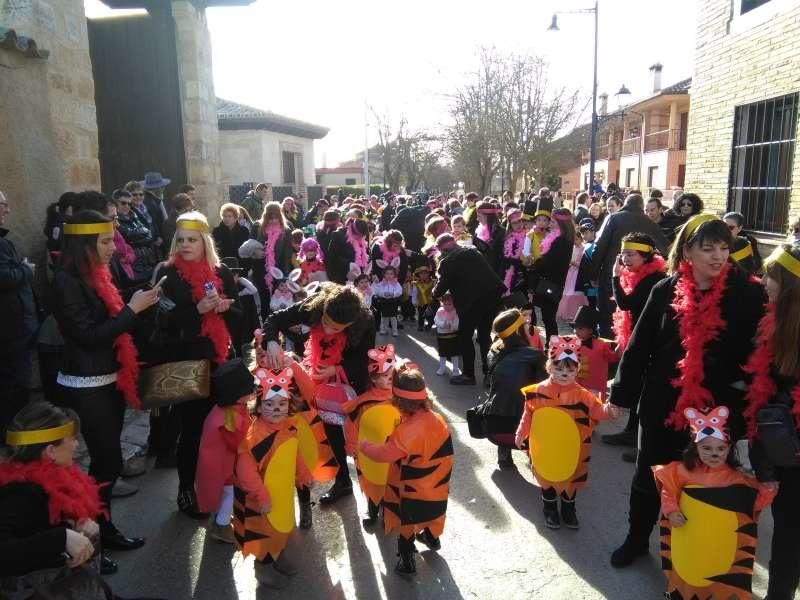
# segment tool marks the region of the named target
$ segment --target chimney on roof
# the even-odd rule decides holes
[[[608,109],[608,93],[603,93],[599,95],[600,105],[598,114],[601,116],[606,116]]]
[[[663,65],[659,63],[654,63],[649,69],[652,75],[652,79],[653,87],[652,91],[654,94],[661,91],[661,77]]]

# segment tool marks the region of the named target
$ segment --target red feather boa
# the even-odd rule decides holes
[[[114,341],[113,345],[119,367],[117,374],[116,388],[121,392],[126,402],[130,407],[138,409],[140,405],[137,386],[139,371],[138,353],[133,341],[132,336],[128,333],[121,333]],[[95,292],[103,303],[110,316],[116,317],[125,305],[117,288],[113,283],[109,268],[105,265],[97,265],[91,271],[87,279],[89,285]]]
[[[305,346],[305,363],[312,372],[317,366],[336,366],[341,364],[343,352],[346,344],[346,333],[343,331],[330,334],[326,334],[321,322],[311,328],[310,334]]]
[[[720,301],[726,287],[729,263],[724,264],[719,275],[714,281],[710,289],[704,293],[698,290],[691,265],[683,260],[679,267],[679,277],[675,290],[675,299],[671,307],[677,312],[679,332],[685,355],[678,363],[679,376],[671,381],[672,385],[680,390],[675,409],[664,423],[680,430],[687,425],[683,412],[687,408],[692,407],[702,410],[714,407],[714,399],[709,391],[702,385],[705,377],[704,368],[704,352],[707,344],[717,337],[726,324],[721,315]]]
[[[211,281],[215,286],[220,297],[224,299],[223,285],[221,280],[214,269],[204,260],[193,262],[188,261],[177,255],[172,262],[178,274],[190,287],[193,301],[197,303],[205,297],[204,284]],[[215,351],[214,362],[220,364],[226,360],[231,340],[228,330],[222,315],[213,311],[201,315],[201,326],[200,335],[211,340]]]
[[[746,406],[744,414],[747,425],[747,434],[750,439],[754,439],[757,435],[756,418],[758,411],[765,406],[776,393],[777,388],[771,375],[771,369],[774,358],[772,344],[775,328],[775,304],[771,302],[767,306],[767,310],[759,324],[755,350],[744,367],[744,371],[752,376],[752,381],[745,396]],[[796,385],[791,391],[792,409],[796,424],[800,427],[800,385]]]
[[[659,255],[654,255],[652,261],[644,263],[640,268],[634,271],[627,268],[623,268],[620,274],[620,283],[622,288],[626,295],[631,294],[643,279],[654,273],[666,271],[666,261]],[[628,344],[631,336],[634,324],[632,318],[631,311],[625,310],[620,310],[618,307],[613,314],[613,319],[615,336],[615,340],[619,347],[619,351],[624,351]]]
[[[11,462],[0,463],[0,486],[18,482],[29,482],[42,488],[48,496],[49,523],[57,525],[67,520],[80,521],[84,519],[95,519],[101,514],[107,514],[100,502],[99,487],[93,478],[83,472],[74,464],[69,467],[62,467],[47,459],[41,459],[31,462]]]

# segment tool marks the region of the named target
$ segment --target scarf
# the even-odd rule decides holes
[[[138,353],[131,336],[128,332],[119,334],[115,339],[113,344],[119,369],[117,373],[116,389],[121,392],[126,402],[130,407],[138,409],[140,405],[137,385],[139,373]],[[86,281],[103,303],[107,311],[111,317],[116,317],[125,306],[118,290],[114,285],[108,265],[93,267]]]
[[[403,249],[398,245],[397,250],[389,250],[386,244],[386,237],[381,241],[380,248],[381,252],[383,261],[389,262],[396,257],[399,256],[400,252]]]
[[[67,520],[80,521],[86,519],[95,519],[101,514],[108,514],[102,507],[99,495],[99,487],[93,478],[83,472],[74,464],[68,467],[63,467],[47,459],[41,458],[30,462],[19,462],[13,461],[0,463],[0,486],[25,482],[34,484],[43,489],[48,497],[48,517],[51,525],[57,525]]]
[[[276,266],[275,250],[277,243],[285,230],[279,225],[272,224],[265,228],[265,272],[264,279],[268,290],[271,292],[273,288],[273,276],[271,272],[271,268]]]
[[[114,243],[116,248],[115,253],[118,258],[120,266],[129,279],[133,280],[134,276],[133,265],[135,261],[136,257],[135,251],[133,249],[125,240],[117,228],[114,232]]]
[[[664,422],[679,430],[687,425],[683,410],[692,407],[702,410],[714,407],[714,397],[702,384],[705,377],[704,368],[704,354],[707,344],[717,338],[721,330],[726,326],[726,322],[722,319],[720,303],[726,287],[729,263],[724,264],[718,277],[714,280],[710,289],[704,293],[698,289],[693,274],[692,266],[687,261],[681,261],[672,307],[676,312],[681,343],[686,355],[678,362],[679,376],[671,381],[672,385],[680,390],[675,409]]]
[[[634,271],[627,268],[623,268],[620,274],[620,283],[622,288],[626,295],[631,294],[638,286],[643,279],[654,273],[662,272],[666,272],[666,261],[659,255],[654,255],[652,261],[644,264],[638,269]],[[613,314],[613,319],[615,336],[615,340],[619,347],[619,351],[623,351],[628,345],[634,325],[631,311],[617,308]]]
[[[355,257],[354,260],[355,265],[360,268],[363,273],[369,264],[369,259],[367,251],[367,244],[365,238],[358,238],[352,234],[352,226],[348,225],[346,228],[346,239],[349,245],[353,248]]]
[[[513,261],[518,261],[521,257],[527,233],[523,230],[511,232],[505,239],[503,253],[504,257]],[[507,293],[511,294],[511,289],[516,269],[516,265],[512,263],[506,269],[504,277],[504,283]]]
[[[540,256],[546,254],[549,250],[553,242],[561,235],[561,231],[559,227],[554,227],[542,240],[540,246]]]
[[[305,362],[307,367],[311,370],[319,366],[336,366],[340,365],[347,338],[345,331],[336,332],[331,334],[326,334],[321,322],[311,327],[310,334],[305,347]]]
[[[177,255],[172,262],[179,276],[189,285],[193,301],[197,303],[205,297],[204,283],[213,282],[220,297],[224,298],[222,282],[215,270],[209,265],[205,259],[194,262],[189,262]],[[222,315],[213,311],[201,315],[201,324],[200,335],[209,339],[212,343],[215,354],[212,360],[219,365],[227,359],[230,342],[230,336]]]
[[[476,229],[475,234],[478,238],[487,243],[491,242],[491,229],[485,224],[479,224]]]
[[[771,302],[767,304],[767,311],[759,323],[755,349],[742,370],[753,377],[745,396],[746,407],[744,413],[747,426],[747,436],[752,440],[757,436],[757,426],[756,419],[758,411],[766,405],[777,392],[777,388],[771,374],[771,369],[774,358],[772,344],[775,328],[775,303]],[[800,385],[795,385],[790,393],[792,401],[792,412],[796,423],[800,428]]]

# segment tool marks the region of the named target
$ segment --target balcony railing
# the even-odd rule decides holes
[[[644,136],[644,152],[649,152],[665,150],[686,150],[686,131],[681,129],[667,129],[649,133]],[[629,155],[638,154],[640,150],[641,139],[640,136],[623,140],[622,151],[622,155]]]

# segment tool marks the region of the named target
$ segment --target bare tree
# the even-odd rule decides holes
[[[379,154],[374,160],[382,161],[384,183],[394,190],[399,190],[401,172],[403,165],[403,158],[400,150],[407,125],[405,117],[401,118],[396,130],[391,124],[388,116],[379,114],[374,108],[369,107],[376,121],[376,128],[378,133],[379,141],[377,150]]]

